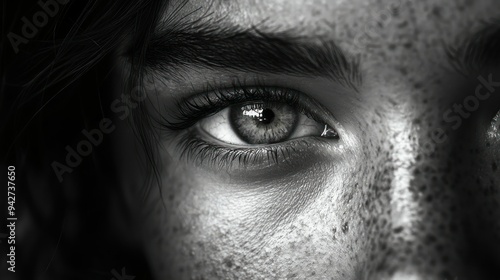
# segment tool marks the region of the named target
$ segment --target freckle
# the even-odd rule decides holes
[[[388,99],[389,103],[391,103],[392,106],[397,106],[398,104],[398,103],[395,99],[391,98]]]
[[[231,268],[233,265],[233,263],[231,259],[230,258],[226,258],[224,261],[224,263],[227,267]]]
[[[403,28],[407,26],[408,25],[408,21],[405,20],[405,21],[400,22],[397,26],[401,28]]]
[[[452,275],[447,271],[442,271],[441,273],[441,277],[444,279],[451,279],[449,280],[453,279]]]
[[[406,247],[404,251],[406,253],[404,254],[410,255],[412,253],[412,249],[410,247]]]
[[[497,166],[496,162],[493,162],[491,168],[492,166],[492,170],[495,171],[497,170]]]
[[[450,231],[454,233],[458,231],[458,226],[454,223],[450,225]]]
[[[321,15],[321,11],[316,9],[312,11],[311,14],[312,16],[316,17],[320,15]]]
[[[345,235],[349,230],[349,227],[348,222],[345,222],[342,226],[342,231]]]
[[[430,203],[431,201],[432,203],[433,197],[432,195],[428,195],[426,198],[426,201]]]
[[[450,262],[449,261],[449,256],[445,255],[443,255],[441,259],[444,263]]]
[[[337,239],[336,235],[337,229],[334,227],[332,230],[332,237],[333,241],[336,241]]]
[[[402,232],[403,231],[403,227],[398,227],[394,229],[393,232],[397,234]]]
[[[436,241],[436,237],[434,235],[430,234],[428,234],[425,239],[427,243],[434,243]]]
[[[440,18],[441,16],[441,9],[438,7],[434,7],[432,11],[432,12],[435,17]]]

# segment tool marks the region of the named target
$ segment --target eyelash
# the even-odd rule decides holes
[[[311,143],[303,139],[298,139],[277,144],[273,144],[254,148],[230,148],[210,143],[202,139],[193,133],[187,133],[180,139],[181,158],[188,158],[201,165],[209,164],[213,168],[220,170],[243,167],[247,168],[252,165],[262,168],[282,163],[292,163],[294,157],[299,155],[301,151],[310,147]],[[317,142],[315,146],[321,146],[327,142],[320,138],[314,138]]]
[[[215,114],[228,107],[239,103],[257,101],[286,103],[313,120],[327,124],[327,121],[310,112],[312,107],[322,107],[317,102],[292,89],[286,88],[263,86],[253,86],[253,87],[236,86],[221,89],[215,88],[211,88],[204,93],[193,97],[176,102],[176,107],[179,108],[177,114],[170,116],[176,121],[165,121],[164,127],[172,131],[177,131],[187,129],[191,127],[202,119]]]
[[[316,114],[311,113],[313,109],[324,112],[329,118],[333,117],[319,103],[298,91],[287,88],[263,86],[258,85],[253,87],[237,86],[222,89],[214,88],[209,89],[204,93],[177,102],[178,112],[170,116],[171,121],[164,120],[163,127],[170,131],[186,131],[179,140],[180,156],[191,159],[200,164],[207,164],[218,169],[232,167],[236,163],[236,168],[247,167],[251,164],[259,166],[267,166],[287,162],[291,162],[294,155],[299,155],[300,150],[308,149],[312,143],[321,146],[327,143],[326,139],[318,137],[311,137],[315,140],[295,139],[276,144],[258,145],[252,147],[228,147],[208,142],[203,139],[191,128],[200,120],[215,114],[231,105],[246,102],[257,101],[286,103],[294,108],[299,112],[320,123],[329,124],[326,120]]]

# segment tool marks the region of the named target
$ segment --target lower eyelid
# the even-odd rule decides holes
[[[194,130],[182,136],[177,142],[177,151],[180,151],[179,160],[184,160],[211,171],[239,172],[268,171],[269,168],[291,168],[302,165],[297,163],[301,162],[308,157],[317,157],[318,159],[329,155],[324,150],[330,150],[332,143],[328,140],[318,137],[299,138],[276,144],[264,145],[260,145],[249,147],[226,145],[223,146],[216,143],[210,143],[196,135]]]

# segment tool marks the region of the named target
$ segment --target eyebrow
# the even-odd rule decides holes
[[[457,48],[450,46],[447,47],[447,52],[451,62],[455,69],[460,73],[465,76],[473,78],[477,75],[483,72],[491,69],[500,67],[500,18],[491,21],[487,22],[486,21],[483,27],[479,31],[465,39]]]
[[[317,76],[329,78],[342,85],[357,91],[362,81],[358,60],[345,54],[338,45],[331,41],[314,42],[285,32],[266,33],[253,28],[245,30],[235,30],[230,28],[191,27],[176,29],[165,29],[154,33],[147,48],[145,59],[145,68],[171,74],[180,67],[203,66],[214,69],[233,70],[245,72],[250,72],[294,75],[299,76]]]

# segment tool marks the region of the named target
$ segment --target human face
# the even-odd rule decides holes
[[[159,151],[163,159],[160,169],[161,187],[152,187],[145,209],[145,229],[146,251],[156,279],[487,279],[500,276],[500,171],[500,119],[500,60],[475,37],[500,43],[499,33],[480,31],[492,29],[490,20],[500,19],[500,5],[497,0],[465,1],[352,0],[320,1],[283,1],[238,0],[234,1],[189,1],[182,7],[174,1],[165,13],[163,25],[157,29],[169,40],[153,39],[150,49],[156,56],[146,80],[152,85],[150,111],[166,120]],[[290,131],[290,116],[301,115],[296,128],[302,127],[300,137],[283,140],[275,134],[264,135],[254,119],[242,123],[251,127],[236,134],[235,117],[223,109],[223,102],[257,106],[248,108],[271,109],[271,129]],[[294,107],[278,107],[289,100],[277,100],[281,89],[303,96],[305,111],[312,111],[313,117]],[[193,95],[198,97],[188,107],[184,102]],[[325,125],[331,131],[322,135]]]

